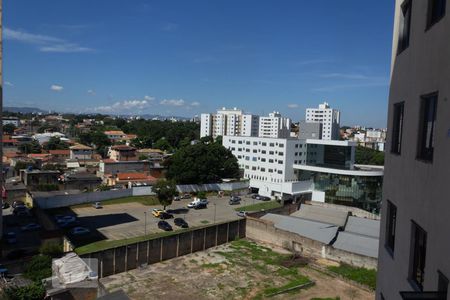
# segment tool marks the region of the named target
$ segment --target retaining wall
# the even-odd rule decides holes
[[[159,262],[203,250],[233,241],[238,238],[244,238],[246,235],[246,219],[242,219],[235,221],[217,224],[201,228],[194,229],[169,236],[162,237],[118,247],[82,255],[81,258],[93,258],[98,259],[99,264],[99,277],[104,277],[134,269],[143,266]]]

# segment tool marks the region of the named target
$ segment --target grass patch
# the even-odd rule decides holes
[[[292,280],[286,284],[280,287],[272,287],[264,289],[264,295],[268,295],[281,292],[288,289],[293,288],[300,285],[305,284],[310,282],[310,280],[305,276],[300,276],[297,278]]]
[[[78,255],[81,255],[108,249],[135,243],[148,240],[172,235],[177,234],[185,230],[176,230],[178,231],[166,232],[160,232],[142,236],[125,239],[119,240],[103,240],[95,242],[82,246],[76,248],[75,251]]]
[[[282,207],[282,204],[276,201],[269,201],[265,202],[262,202],[250,205],[235,208],[235,211],[256,211],[267,210]]]
[[[133,196],[131,197],[126,197],[114,199],[99,201],[103,206],[108,205],[118,204],[131,203],[140,203],[143,205],[149,206],[160,205],[160,204],[157,198],[153,196]],[[83,204],[75,205],[70,208],[78,208],[91,207],[93,203],[85,203]]]
[[[204,268],[210,268],[214,269],[217,268],[221,268],[221,264],[219,263],[205,263],[207,264],[202,264],[201,267]]]
[[[326,268],[333,272],[341,275],[346,278],[367,286],[374,290],[375,290],[376,286],[376,270],[354,267],[346,264],[342,264],[338,267],[334,266],[330,266]]]
[[[209,221],[205,220],[200,221],[201,224],[209,224]]]

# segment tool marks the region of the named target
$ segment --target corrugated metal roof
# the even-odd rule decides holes
[[[333,225],[325,223],[318,222],[295,217],[279,215],[271,214],[267,214],[260,219],[268,220],[273,222],[276,228],[294,233],[307,238],[321,242],[325,244],[330,244],[335,237],[338,230],[338,226]]]
[[[342,211],[331,208],[302,204],[299,210],[290,215],[292,216],[305,219],[334,225],[341,227],[345,226],[348,215],[348,211]]]
[[[374,220],[350,216],[347,223],[344,231],[372,237],[379,239],[380,227],[380,221],[378,220]]]
[[[333,245],[334,248],[357,254],[375,258],[379,257],[378,256],[379,239],[373,237],[356,234],[349,232],[340,232],[336,240]]]

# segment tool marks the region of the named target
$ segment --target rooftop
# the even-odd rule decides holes
[[[291,214],[291,216],[308,220],[315,221],[323,223],[331,224],[340,227],[344,227],[346,223],[349,213],[346,211],[341,211],[331,208],[310,205],[302,204],[299,210]]]
[[[94,148],[81,144],[75,144],[75,145],[70,147],[70,150],[91,150]]]

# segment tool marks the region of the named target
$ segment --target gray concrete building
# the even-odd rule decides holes
[[[321,139],[322,137],[322,123],[318,122],[312,122],[300,121],[299,124],[299,139]]]
[[[449,299],[448,287],[450,276],[450,198],[448,190],[450,175],[450,74],[450,6],[447,0],[397,0],[395,4],[395,15],[391,70],[391,81],[389,99],[388,126],[383,195],[376,299]]]

